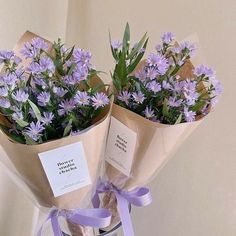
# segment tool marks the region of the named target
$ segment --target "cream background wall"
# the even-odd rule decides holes
[[[60,35],[65,38],[68,43],[79,43],[81,47],[89,48],[93,54],[94,63],[98,69],[109,71],[114,65],[110,53],[108,43],[108,29],[112,31],[113,38],[121,38],[125,22],[129,21],[131,26],[133,41],[137,40],[147,30],[150,37],[149,52],[158,41],[162,32],[167,30],[174,31],[179,39],[181,39],[194,32],[198,33],[202,49],[205,55],[205,61],[217,70],[217,74],[224,86],[224,93],[219,104],[216,109],[192,135],[150,185],[154,200],[151,206],[141,209],[134,209],[132,214],[137,236],[149,235],[154,236],[235,236],[236,232],[236,113],[235,105],[236,69],[235,61],[236,21],[236,2],[232,0],[180,0],[176,1],[168,0],[128,0],[113,1],[109,0],[82,0],[20,1],[0,1],[0,42],[1,48],[11,48],[24,30],[29,29],[49,38],[54,38]],[[35,211],[31,210],[22,217],[17,217],[17,212],[23,208],[30,208],[30,203],[15,188],[13,184],[8,181],[3,171],[0,171],[1,175],[0,188],[4,190],[0,192],[0,235],[31,235],[30,231],[24,234],[20,231],[16,233],[7,231],[6,217],[2,213],[9,209],[8,213],[12,218],[11,224],[26,222],[30,224]],[[6,208],[6,199],[16,203],[17,207]],[[25,8],[26,15],[21,14]],[[108,80],[108,75],[103,77]]]

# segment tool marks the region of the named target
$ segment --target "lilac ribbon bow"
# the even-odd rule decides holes
[[[60,226],[58,220],[59,217],[63,217],[72,223],[87,226],[99,228],[101,228],[109,226],[111,221],[111,214],[109,210],[105,209],[86,209],[66,210],[62,210],[55,208],[53,208],[50,212],[47,218],[39,230],[37,234],[37,236],[42,236],[42,231],[45,224],[50,220],[51,220],[52,227],[54,235],[55,236],[63,236],[63,234]]]
[[[127,236],[134,236],[134,232],[132,224],[132,222],[129,210],[129,203],[139,207],[149,205],[152,201],[152,199],[151,194],[149,189],[144,187],[137,188],[131,191],[123,191],[119,189],[111,183],[109,182],[104,182],[99,181],[97,188],[96,194],[94,195],[93,202],[93,206],[98,208],[100,204],[99,193],[110,192],[114,192],[115,195],[117,200],[117,206],[120,216],[123,228],[124,235]]]

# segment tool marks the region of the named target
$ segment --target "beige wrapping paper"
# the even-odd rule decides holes
[[[184,141],[202,121],[204,117],[198,117],[196,121],[189,123],[182,123],[174,125],[169,125],[151,121],[129,110],[115,104],[114,103],[112,110],[112,116],[114,117],[132,130],[137,133],[137,139],[132,167],[130,176],[125,175],[108,163],[106,163],[106,177],[116,186],[123,189],[128,190],[145,185],[151,181],[152,179],[166,163]],[[183,79],[190,78],[194,78],[192,71],[194,67],[189,60],[178,73]],[[137,69],[139,69],[145,64],[142,61]]]
[[[47,207],[51,207],[55,206],[59,208],[70,209],[81,207],[86,207],[89,202],[90,202],[92,193],[100,165],[104,155],[105,144],[111,109],[111,106],[107,106],[106,111],[95,121],[93,125],[82,131],[81,133],[74,136],[70,136],[63,138],[36,145],[30,145],[15,143],[7,136],[2,132],[0,132],[0,143],[14,167],[20,180],[22,180],[29,188],[41,206]],[[54,196],[45,173],[37,154],[43,152],[77,142],[82,142],[84,149],[92,184],[74,191],[68,193],[58,197],[54,197]],[[31,39],[37,36],[27,31],[22,37],[14,49],[17,55],[20,55],[19,50],[25,42],[33,40]],[[92,83],[95,85],[102,82],[98,77],[94,77]],[[1,123],[6,124],[5,118],[1,115]],[[23,65],[27,65],[27,61],[23,61]]]

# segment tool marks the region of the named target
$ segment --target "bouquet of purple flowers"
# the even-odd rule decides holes
[[[47,141],[64,137],[74,132],[80,131],[90,126],[94,120],[103,111],[105,106],[109,104],[109,98],[104,92],[104,83],[99,83],[95,87],[92,81],[97,72],[93,67],[91,63],[91,53],[82,49],[73,47],[68,49],[59,38],[50,48],[48,43],[42,39],[36,37],[30,42],[26,42],[21,51],[22,56],[28,63],[23,67],[22,60],[12,51],[0,51],[0,64],[4,65],[2,73],[0,77],[0,111],[5,120],[8,124],[7,126],[1,125],[1,129],[14,140],[20,143],[25,143],[29,144],[42,143]]]
[[[110,36],[110,41],[111,51],[116,64],[112,74],[111,75],[113,83],[114,93],[114,102],[112,110],[112,115],[107,144],[106,161],[106,170],[103,178],[121,192],[132,192],[149,183],[175,152],[184,141],[202,121],[215,105],[219,96],[222,91],[221,83],[217,80],[214,70],[205,65],[193,66],[190,59],[194,56],[196,49],[196,45],[187,41],[180,43],[176,41],[173,33],[169,32],[165,32],[161,38],[161,43],[156,46],[155,51],[150,54],[146,59],[142,60],[145,53],[148,42],[146,34],[142,37],[140,41],[132,46],[130,46],[130,31],[129,26],[127,23],[122,42],[118,40],[112,41]],[[115,194],[107,193],[103,199],[103,206],[111,209],[115,221],[118,219],[116,210],[114,210],[117,200]],[[120,209],[117,210],[122,213]]]
[[[91,53],[82,49],[73,47],[67,48],[60,39],[53,43],[47,41],[27,31],[22,37],[13,51],[0,51],[0,64],[3,65],[0,76],[0,142],[8,157],[1,156],[0,160],[11,173],[18,185],[23,186],[28,194],[33,198],[38,206],[48,207],[51,211],[48,218],[52,220],[54,235],[62,234],[57,218],[61,215],[68,220],[69,224],[78,224],[96,227],[107,226],[110,221],[110,213],[103,209],[79,209],[89,207],[94,192],[99,170],[104,156],[105,142],[109,123],[111,103],[107,87],[98,76],[98,72],[91,64]],[[43,231],[41,227],[38,236]],[[83,227],[77,226],[81,231]]]
[[[216,78],[214,70],[206,66],[202,65],[198,66],[193,70],[193,74],[187,78],[181,77],[181,70],[189,61],[196,51],[196,46],[189,42],[183,42],[178,45],[174,39],[174,33],[167,32],[162,35],[162,42],[156,46],[156,52],[151,53],[143,63],[142,69],[137,69],[136,66],[141,60],[147,44],[142,44],[143,40],[133,46],[130,51],[130,46],[128,40],[124,40],[122,44],[117,41],[111,43],[111,47],[114,58],[117,63],[112,76],[116,92],[115,103],[140,115],[150,120],[166,124],[176,124],[184,122],[191,122],[201,115],[205,115],[209,112],[209,108],[215,106],[218,96],[222,90],[221,84]],[[131,73],[135,70],[135,73]]]

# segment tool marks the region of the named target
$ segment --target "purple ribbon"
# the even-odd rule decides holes
[[[104,182],[99,181],[97,188],[96,194],[94,195],[93,202],[94,207],[98,208],[100,204],[99,193],[112,192],[115,194],[117,201],[117,206],[120,216],[123,228],[124,235],[127,236],[134,236],[134,232],[132,224],[132,222],[129,210],[129,204],[133,204],[133,205],[141,207],[142,206],[146,206],[152,202],[152,198],[149,189],[144,187],[137,188],[131,191],[124,191],[120,189],[119,189],[111,183],[109,182]]]
[[[86,209],[66,210],[62,210],[55,208],[53,208],[50,212],[47,218],[40,228],[37,234],[37,236],[42,236],[42,231],[45,224],[50,220],[52,225],[52,229],[54,234],[54,236],[63,236],[63,234],[60,226],[58,220],[59,217],[64,217],[64,218],[72,223],[87,226],[98,228],[101,228],[109,226],[111,221],[111,214],[109,210],[105,209]]]

